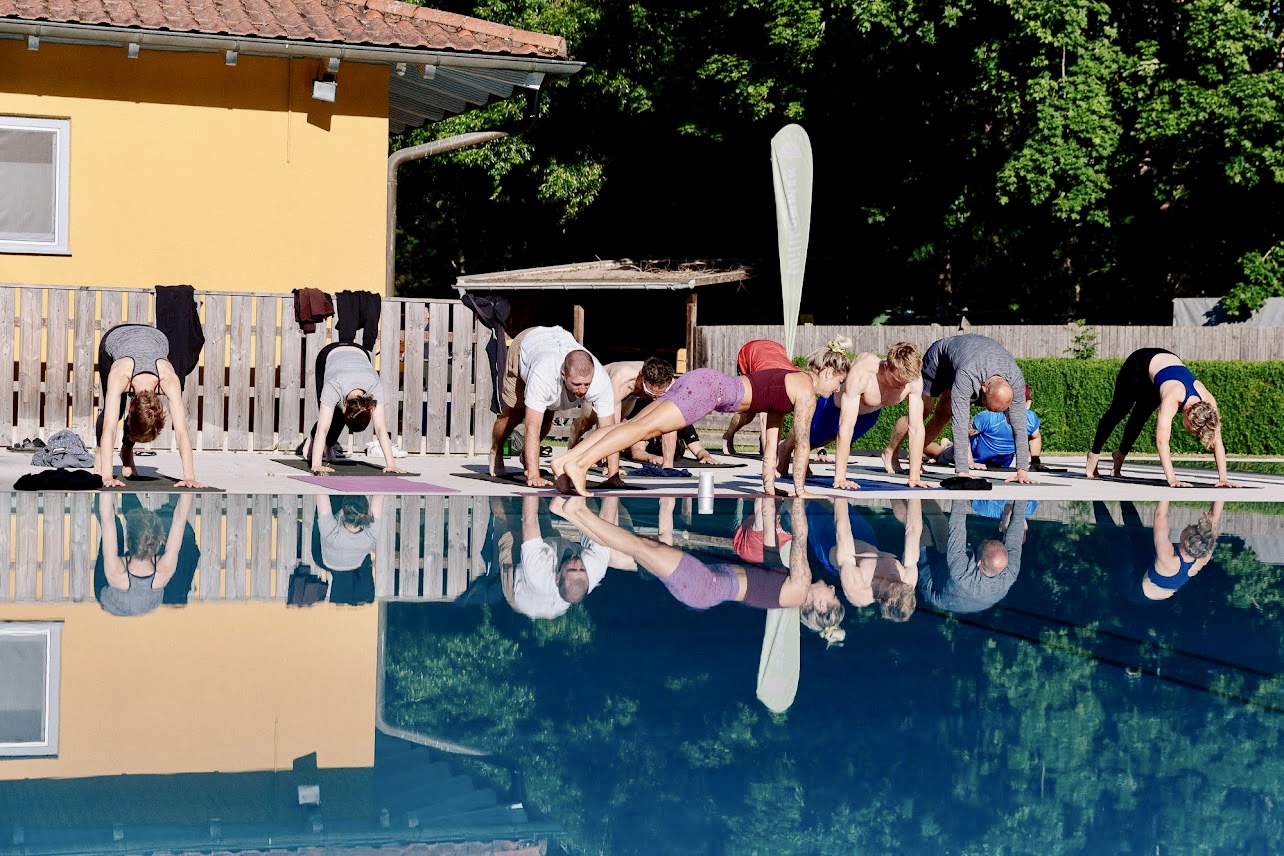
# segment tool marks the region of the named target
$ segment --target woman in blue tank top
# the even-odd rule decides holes
[[[1170,541],[1168,518],[1169,501],[1160,501],[1156,507],[1153,526],[1154,560],[1145,571],[1141,584],[1142,595],[1150,600],[1163,600],[1169,598],[1204,567],[1211,559],[1217,540],[1223,503],[1217,501],[1196,523],[1183,528],[1177,541]]]
[[[1113,454],[1113,477],[1121,476],[1123,463],[1150,415],[1158,411],[1155,442],[1162,469],[1169,485],[1173,487],[1190,487],[1177,478],[1171,460],[1170,441],[1173,418],[1181,413],[1183,427],[1200,438],[1201,445],[1213,451],[1218,473],[1217,487],[1237,487],[1229,481],[1225,452],[1220,429],[1220,414],[1213,396],[1174,353],[1160,348],[1138,349],[1126,359],[1117,377],[1111,403],[1099,423],[1091,450],[1087,455],[1086,472],[1088,478],[1098,478],[1097,465],[1103,448],[1118,423],[1128,416],[1119,447]]]

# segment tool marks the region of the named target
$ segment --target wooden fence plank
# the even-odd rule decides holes
[[[426,419],[431,420],[431,404],[426,404],[427,399],[424,381],[426,308],[424,303],[408,303],[405,307],[405,321],[403,365],[403,418],[402,425],[403,449],[412,453],[422,453],[425,449],[424,440]]]
[[[282,300],[280,330],[280,374],[278,384],[279,416],[277,427],[278,437],[277,448],[284,452],[291,452],[297,445],[306,427],[301,425],[303,383],[301,370],[302,362],[303,335],[290,304]]]
[[[224,541],[223,530],[222,494],[204,493],[199,496],[199,544],[201,548],[201,554],[199,570],[199,587],[200,599],[206,601],[214,601],[222,598],[222,577]]]
[[[254,329],[255,351],[253,419],[253,450],[268,450],[274,447],[275,400],[278,333],[280,328],[277,319],[277,312],[282,302],[278,297],[262,296],[255,299],[255,314]]]
[[[299,495],[290,493],[276,496],[275,533],[276,551],[275,598],[282,599],[288,596],[289,579],[300,558],[298,539],[299,529],[298,521]]]
[[[473,403],[475,398],[472,363],[473,355],[473,314],[469,308],[461,304],[452,306],[451,378],[449,408],[449,449],[451,453],[465,454],[470,453]]]
[[[92,524],[95,493],[81,491],[69,492],[70,507],[69,572],[68,590],[70,599],[75,602],[82,602],[92,597],[93,571],[94,563],[91,557],[93,548],[93,528]],[[0,514],[5,510],[0,508]]]
[[[448,510],[448,528],[446,550],[447,571],[446,596],[452,599],[462,594],[467,587],[469,576],[469,517],[470,505],[463,497],[447,498]]]
[[[324,322],[318,323],[314,331],[305,335],[306,347],[303,354],[305,383],[304,388],[304,413],[303,430],[305,439],[316,424],[318,412],[318,397],[315,368],[317,355],[328,342],[328,319]]]
[[[403,304],[385,301],[381,311],[380,324],[378,367],[384,394],[386,415],[391,442],[410,452],[401,442],[403,418],[403,395],[401,389],[401,379],[404,341],[401,332]]]
[[[145,291],[130,291],[127,297],[128,323],[135,324],[148,324],[152,323],[151,309],[153,296],[150,290]]]
[[[16,429],[13,406],[13,397],[15,390],[15,352],[14,345],[18,338],[18,320],[15,313],[15,297],[18,289],[7,286],[0,286],[0,433],[0,442],[4,445],[13,445],[25,438],[13,436]]]
[[[16,507],[14,518],[16,523],[15,544],[15,560],[16,580],[13,599],[19,601],[35,601],[37,596],[39,526],[38,528],[38,494],[30,492],[18,492],[16,499]]]
[[[424,566],[422,584],[422,595],[428,598],[441,598],[445,592],[444,572],[445,540],[445,498],[441,496],[425,496],[424,528]]]
[[[490,519],[490,499],[486,497],[473,497],[471,504],[471,511],[470,518],[471,528],[468,553],[470,558],[469,582],[484,576],[487,572],[486,563],[486,536]]]
[[[12,557],[11,549],[15,520],[12,510],[13,493],[6,491],[0,491],[0,604],[10,599],[12,595],[11,575],[15,564]]]
[[[100,294],[99,301],[99,315],[100,323],[98,328],[99,332],[98,341],[112,328],[122,323],[124,317],[123,312],[123,293],[118,291],[105,291]],[[97,342],[95,342],[95,355],[96,353]]]
[[[423,502],[421,497],[406,495],[401,498],[400,519],[398,529],[400,537],[400,546],[398,558],[398,575],[397,596],[404,598],[420,597],[420,571],[422,566],[421,541],[423,530],[422,518]]]
[[[68,381],[69,377],[68,342],[71,292],[63,289],[50,289],[47,296],[46,323],[47,327],[46,344],[44,419],[44,430],[50,434],[58,430],[68,427]]]
[[[42,601],[62,601],[65,597],[65,540],[67,533],[66,493],[62,491],[45,491],[43,495],[43,540],[41,552],[42,580],[40,597]]]
[[[425,451],[432,453],[443,453],[447,450],[446,417],[447,388],[450,368],[448,362],[449,307],[435,303],[429,310],[429,332],[426,386],[427,392],[427,427],[424,433]]]
[[[307,564],[313,567],[313,572],[320,574],[319,563],[320,557],[314,554],[313,549],[312,535],[317,515],[317,500],[315,495],[301,497],[300,544],[301,559]]]
[[[19,438],[37,437],[40,433],[40,408],[42,325],[42,290],[35,288],[22,288],[20,300],[21,331],[18,372],[18,398],[17,425]]]
[[[390,598],[395,594],[396,582],[396,542],[397,538],[396,523],[399,497],[395,496],[375,497],[384,500],[384,508],[382,514],[383,523],[377,536],[373,564],[375,597],[380,598]]]
[[[227,435],[229,450],[247,450],[252,449],[249,432],[251,340],[251,312],[252,298],[246,295],[234,295],[230,297],[229,316],[229,355]]]
[[[244,600],[246,595],[248,507],[249,496],[242,494],[225,494],[225,555],[224,562],[225,584],[224,599],[229,600]]]
[[[268,494],[254,494],[252,502],[252,535],[250,543],[251,567],[250,586],[252,599],[265,600],[272,598],[274,546],[272,538],[273,525],[272,496]]]
[[[473,412],[473,443],[469,453],[474,454],[484,454],[489,452],[491,435],[495,420],[495,415],[491,409],[491,403],[496,392],[493,387],[491,362],[487,350],[492,337],[491,329],[475,320],[474,333],[475,338],[474,351],[474,385],[476,397]]]
[[[225,349],[227,332],[226,321],[226,296],[216,294],[206,296],[205,305],[204,333],[206,340],[204,355],[204,378],[200,425],[201,437],[201,447],[206,450],[223,450],[224,444],[225,407],[224,402],[224,371],[226,355]]]
[[[95,327],[97,312],[97,299],[95,293],[86,287],[75,291],[74,308],[74,333],[72,343],[72,377],[71,428],[90,445],[93,441],[95,419],[94,394],[96,379],[96,348]]]

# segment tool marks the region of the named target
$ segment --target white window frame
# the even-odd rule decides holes
[[[58,750],[61,643],[62,622],[8,622],[0,621],[0,641],[17,636],[32,637],[44,637],[46,642],[46,661],[44,720],[42,724],[43,739],[35,742],[13,743],[0,743],[0,757],[57,756]]]
[[[54,169],[54,241],[25,241],[0,239],[0,253],[21,254],[70,255],[68,232],[69,180],[69,140],[70,120],[0,115],[0,128],[16,130],[54,131],[56,140],[56,147]]]

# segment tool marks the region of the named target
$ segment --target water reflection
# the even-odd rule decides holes
[[[832,501],[719,500],[712,515],[695,514],[684,500],[498,498],[0,494],[12,525],[0,528],[0,664],[5,628],[62,627],[53,670],[27,668],[21,694],[12,669],[0,683],[0,705],[22,698],[24,723],[58,705],[56,754],[0,759],[0,852],[196,850],[397,843],[481,828],[493,840],[560,840],[569,852],[649,853],[1026,852],[1032,840],[1055,852],[1277,852],[1284,843],[1279,818],[1284,695],[1284,590],[1277,509],[1213,505]],[[1144,594],[1151,574],[1174,579],[1188,561],[1184,587],[1158,603]],[[145,603],[146,617],[122,620],[106,605],[118,591]],[[840,648],[801,628],[804,611],[847,637]],[[439,754],[442,748],[490,753],[480,762]]]

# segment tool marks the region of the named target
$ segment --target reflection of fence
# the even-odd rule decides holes
[[[336,337],[333,317],[306,334],[295,319],[292,295],[197,292],[206,344],[200,365],[188,379],[183,399],[200,449],[250,450],[294,446],[316,417],[315,354]],[[154,317],[152,290],[0,286],[0,319],[11,318],[11,333],[0,337],[0,425],[14,426],[4,444],[70,427],[91,443],[99,391],[95,364],[100,334],[119,322],[151,323]],[[376,364],[389,396],[390,430],[408,452],[471,453],[475,435],[487,440],[493,420],[486,348],[491,335],[459,301],[383,299]],[[172,434],[167,430],[156,442],[169,447]],[[360,445],[373,437],[369,431],[355,438]]]
[[[295,495],[246,495],[203,493],[195,497],[190,521],[202,554],[190,597],[196,601],[283,600],[291,572],[301,560],[311,564],[314,499]],[[94,566],[100,547],[97,493],[55,492],[0,492],[0,601],[93,601]],[[447,498],[439,496],[387,496],[385,502],[379,545],[373,555],[375,594],[379,598],[455,599],[472,580],[486,572],[482,547],[490,514],[489,498]],[[140,494],[144,507],[159,507],[170,494]]]
[[[1082,328],[1069,325],[971,326],[966,330],[938,325],[886,326],[803,325],[797,328],[795,354],[809,354],[839,334],[853,338],[857,350],[884,353],[889,346],[904,340],[924,348],[935,340],[964,332],[984,334],[1001,342],[1016,358],[1063,357],[1074,343],[1074,337],[1089,329],[1098,333],[1094,351],[1099,358],[1123,358],[1142,346],[1170,348],[1187,360],[1278,360],[1280,339],[1284,332],[1281,328],[1240,325],[1226,325],[1211,327],[1136,326],[1109,326]],[[695,328],[691,367],[708,367],[733,374],[736,369],[736,355],[743,344],[754,339],[783,340],[783,325],[733,325]]]

